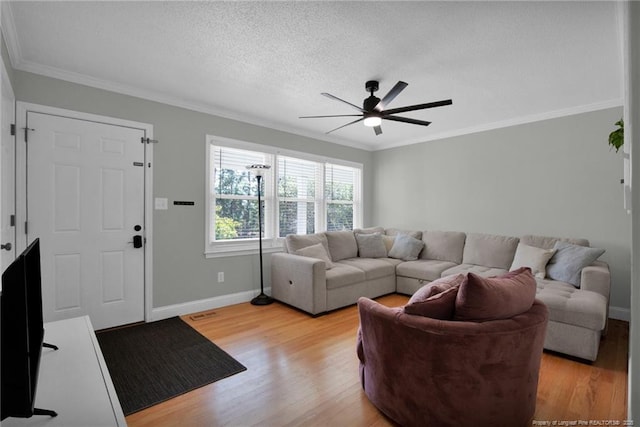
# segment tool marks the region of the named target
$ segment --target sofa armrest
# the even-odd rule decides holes
[[[326,267],[323,260],[286,253],[273,253],[271,257],[271,284],[272,294],[275,299],[298,308],[313,315],[327,311],[326,280]]]
[[[583,268],[581,274],[580,289],[598,293],[604,296],[608,302],[610,294],[610,272],[608,264],[602,261],[594,261],[594,263],[588,266]]]

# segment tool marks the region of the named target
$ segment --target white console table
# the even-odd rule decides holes
[[[92,325],[88,316],[74,318],[44,324],[45,333],[44,342],[59,346],[58,351],[43,347],[35,403],[37,408],[52,410],[58,413],[58,417],[34,416],[30,418],[7,418],[2,421],[2,426],[50,426],[79,427],[126,426],[125,418],[93,329]]]

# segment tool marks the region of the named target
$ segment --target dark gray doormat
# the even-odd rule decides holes
[[[96,334],[100,346],[124,413],[128,415],[192,390],[246,370],[245,367],[178,317],[174,317],[162,321],[103,331]]]

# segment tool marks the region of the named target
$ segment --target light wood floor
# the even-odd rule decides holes
[[[185,394],[127,417],[128,426],[305,426],[393,426],[391,422],[379,413],[362,392],[358,375],[358,362],[355,352],[355,339],[358,322],[357,308],[353,306],[314,318],[278,303],[260,307],[244,303],[215,310],[213,315],[194,320],[189,315],[182,318],[246,366],[246,371]],[[543,356],[534,421],[616,420],[621,422],[626,419],[627,383],[628,323],[611,320],[608,335],[602,342],[598,360],[591,365],[555,354],[545,352]],[[377,300],[388,306],[402,306],[409,298],[399,295],[391,295]]]

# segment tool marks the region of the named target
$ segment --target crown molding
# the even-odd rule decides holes
[[[22,56],[21,53],[21,49],[18,41],[17,32],[15,25],[15,21],[11,7],[10,2],[2,1],[0,3],[1,12],[0,19],[1,30],[8,52],[12,68],[16,69],[20,62]]]
[[[18,53],[12,57],[13,68],[23,71],[86,86],[169,105],[240,122],[314,139],[367,151],[372,151],[372,147],[355,142],[342,139],[332,136],[321,137],[314,133],[302,131],[293,127],[284,126],[278,123],[247,115],[217,108],[208,104],[191,102],[159,92],[141,89],[136,87],[96,78],[82,74],[68,71],[23,60],[19,56],[19,46],[17,48]]]
[[[399,143],[393,143],[382,146],[377,146],[373,148],[374,152],[393,148],[449,138],[504,128],[558,118],[623,106],[623,99],[613,99],[611,100],[563,109],[546,112],[538,114],[516,117],[511,119],[484,124],[435,134],[427,138],[422,138],[409,140]]]

